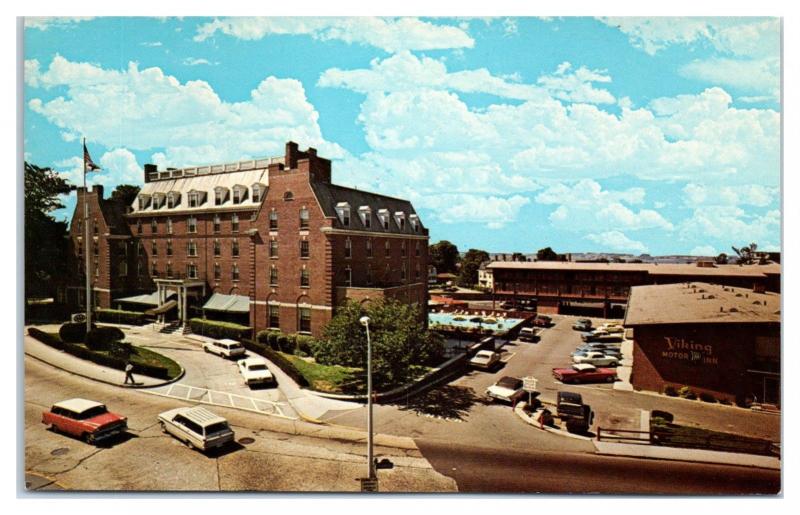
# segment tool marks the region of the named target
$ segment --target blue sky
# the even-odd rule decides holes
[[[447,238],[463,249],[480,248],[495,252],[533,252],[548,245],[560,252],[591,251],[713,255],[754,241],[767,250],[780,245],[780,26],[777,19],[763,18],[321,18],[28,18],[25,31],[25,156],[33,163],[54,168],[76,183],[81,183],[80,137],[86,137],[92,157],[105,169],[90,178],[110,189],[121,183],[141,184],[141,165],[185,166],[280,154],[289,138],[334,160],[334,182],[412,199],[435,241]]]

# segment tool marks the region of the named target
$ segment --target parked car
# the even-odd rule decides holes
[[[496,352],[488,350],[479,350],[469,361],[469,365],[475,368],[489,370],[500,363],[500,354]]]
[[[127,418],[109,411],[104,404],[90,400],[78,398],[74,398],[56,403],[42,415],[42,422],[55,431],[79,437],[90,444],[95,444],[101,441],[117,436],[126,431],[127,427]]]
[[[523,389],[523,383],[521,379],[508,376],[504,376],[493,385],[487,388],[486,394],[490,399],[503,401],[514,404],[524,397],[525,393]]]
[[[620,333],[624,333],[625,329],[623,325],[618,323],[605,323],[598,327],[597,329],[605,332],[611,334]]]
[[[182,407],[164,412],[158,415],[162,430],[166,433],[170,434],[186,444],[191,449],[198,449],[202,451],[221,447],[233,441],[235,437],[234,432],[230,429],[227,420],[202,407]]]
[[[623,340],[623,333],[608,333],[605,331],[595,331],[591,332],[582,334],[582,340],[586,342],[613,343],[621,343]]]
[[[268,368],[266,360],[256,357],[252,357],[238,361],[238,365],[239,371],[243,378],[246,385],[250,386],[257,384],[269,384],[275,381],[273,374]]]
[[[591,425],[593,417],[591,408],[583,403],[581,395],[573,392],[558,392],[557,399],[557,414],[564,424],[569,432],[580,433],[587,431]]]
[[[553,324],[552,317],[545,315],[538,314],[533,323],[536,327],[549,327]]]
[[[594,365],[582,363],[584,364],[575,364],[568,368],[556,368],[552,370],[554,378],[564,383],[578,383],[601,382],[614,382],[618,376],[614,369],[606,368],[596,368]]]
[[[617,358],[609,356],[599,351],[587,351],[582,353],[577,354],[572,357],[573,363],[579,364],[582,363],[587,363],[596,366],[610,366],[617,367],[619,362]]]
[[[235,340],[227,339],[223,339],[219,340],[211,340],[203,343],[203,347],[204,351],[218,355],[224,358],[229,358],[241,357],[245,355],[246,351],[243,345]]]
[[[540,338],[539,333],[539,329],[530,327],[525,327],[520,329],[518,339],[525,342],[538,342]]]
[[[592,321],[589,319],[578,319],[573,325],[573,329],[578,331],[587,332],[591,331],[592,327]]]
[[[619,346],[615,346],[615,344],[584,344],[578,347],[570,354],[573,356],[587,352],[597,351],[609,356],[621,359],[622,354]]]

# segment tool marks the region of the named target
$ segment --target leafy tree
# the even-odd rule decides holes
[[[727,264],[728,262],[728,255],[725,253],[720,253],[715,259],[715,263],[718,264]]]
[[[559,256],[551,247],[547,247],[537,251],[536,256],[537,261],[561,261]]]
[[[55,220],[50,213],[64,207],[58,196],[69,193],[70,185],[54,171],[25,162],[25,291],[26,298],[45,297],[53,296],[58,283],[63,280],[66,270],[67,240],[67,222]]]
[[[465,287],[471,287],[478,283],[478,269],[482,263],[489,260],[489,255],[486,251],[475,249],[469,249],[466,254],[462,257],[460,271],[457,280],[457,285]]]
[[[117,186],[111,195],[111,199],[118,201],[127,206],[131,205],[135,200],[140,191],[140,186],[122,184]]]
[[[438,273],[455,273],[457,269],[457,264],[459,260],[459,252],[457,247],[447,240],[443,240],[429,247],[429,253],[430,263],[434,265]]]
[[[512,254],[512,261],[518,261],[523,262],[527,261],[526,257],[521,253],[517,252],[516,252]]]
[[[737,261],[738,264],[747,265],[752,264],[756,261],[756,257],[757,243],[751,243],[750,245],[739,248],[732,246],[732,248],[737,255],[738,256]]]
[[[372,361],[373,381],[377,388],[384,389],[406,383],[417,375],[419,366],[433,362],[443,355],[444,344],[440,336],[424,329],[419,306],[402,303],[392,299],[383,299],[364,306],[352,300],[337,308],[335,317],[325,326],[324,337],[316,342],[313,348],[314,357],[320,364],[335,364],[366,369],[367,349],[366,332],[359,319],[366,314],[370,319],[369,327],[372,346]]]

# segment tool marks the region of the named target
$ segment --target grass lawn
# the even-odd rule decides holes
[[[312,389],[319,391],[331,393],[350,393],[354,390],[363,389],[364,380],[363,375],[363,369],[346,367],[335,365],[321,365],[292,354],[279,352],[282,356],[293,364],[298,371],[306,380]]]

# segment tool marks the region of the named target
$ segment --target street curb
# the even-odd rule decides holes
[[[608,451],[601,451],[598,447],[598,443],[608,446],[628,445],[626,444],[617,444],[592,440],[597,454],[603,455],[656,460],[678,461],[689,463],[696,463],[715,464],[773,470],[781,470],[782,464],[780,459],[765,456],[702,450],[637,444],[629,444],[650,451],[648,454],[625,452],[625,448],[616,447],[617,451],[613,452],[614,447],[610,447]],[[692,452],[705,455],[707,459],[700,459],[687,457],[671,456],[666,454],[673,451]],[[733,461],[737,457],[745,462]]]
[[[108,381],[70,370],[62,367],[40,357],[25,351],[25,355],[65,372],[97,382],[128,389],[146,389],[158,387],[173,383],[181,379],[185,374],[185,369],[179,364],[181,368],[180,373],[173,379],[156,384],[148,385],[129,385]]]
[[[535,422],[533,418],[526,414],[523,409],[528,404],[524,402],[520,402],[514,407],[514,411],[523,421],[536,428],[555,434],[562,436],[585,441],[592,441],[592,438],[571,433],[545,425],[541,425]]]

